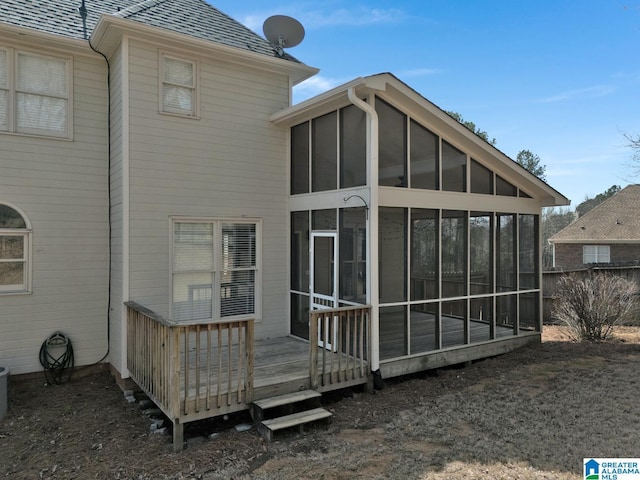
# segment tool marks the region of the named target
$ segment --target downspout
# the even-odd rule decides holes
[[[84,0],[78,10],[82,18],[84,37],[91,50],[103,57],[106,64],[107,72],[106,80],[107,86],[107,204],[107,233],[108,237],[107,248],[107,260],[108,264],[107,271],[107,294],[106,317],[107,343],[106,351],[102,357],[96,363],[101,363],[110,355],[111,337],[111,311],[112,289],[112,266],[113,252],[112,229],[111,217],[112,213],[112,187],[111,183],[112,163],[111,156],[112,152],[111,147],[111,136],[112,132],[111,119],[111,66],[107,56],[92,45],[91,38],[87,36],[86,19],[87,15],[87,11]]]
[[[368,245],[366,259],[366,269],[368,282],[367,295],[367,302],[371,307],[371,370],[374,374],[374,384],[381,380],[379,369],[379,296],[378,233],[379,229],[378,188],[378,153],[379,149],[378,118],[375,108],[364,101],[357,96],[353,87],[349,87],[347,92],[349,100],[357,107],[367,113],[367,154],[368,158],[367,167],[367,183],[369,187],[369,210],[367,230],[367,237]]]

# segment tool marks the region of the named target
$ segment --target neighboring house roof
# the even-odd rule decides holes
[[[270,120],[275,123],[292,126],[315,116],[319,116],[334,108],[341,108],[352,102],[348,98],[348,91],[352,88],[357,96],[363,97],[370,93],[382,94],[388,98],[395,99],[411,109],[417,109],[418,115],[437,127],[439,131],[447,137],[464,138],[467,153],[476,158],[492,158],[496,160],[494,171],[505,179],[519,186],[528,194],[541,200],[543,206],[554,206],[569,205],[570,201],[564,196],[545,182],[532,174],[516,162],[455,119],[445,111],[390,73],[381,73],[365,77],[360,77],[315,97],[285,109],[272,115]]]
[[[603,202],[548,239],[552,243],[640,243],[640,218],[637,214],[640,210],[640,185],[629,185],[613,196]]]
[[[87,35],[91,35],[102,14],[107,14],[174,32],[272,57],[277,56],[268,41],[232,18],[202,0],[148,0],[144,1],[126,0],[84,0],[87,11]],[[83,23],[78,10],[82,0],[1,0],[0,5],[0,21],[12,25],[31,29],[46,33],[77,39],[84,39]],[[287,60],[298,62],[295,58],[285,55]]]

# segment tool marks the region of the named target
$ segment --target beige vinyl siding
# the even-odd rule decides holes
[[[91,53],[86,56],[77,55],[73,60],[74,130],[73,141],[7,134],[0,135],[0,202],[6,202],[19,208],[28,216],[33,228],[32,269],[33,294],[13,295],[0,295],[0,365],[8,367],[14,375],[42,370],[38,358],[40,346],[47,337],[59,330],[72,339],[76,365],[86,365],[98,361],[106,353],[107,323],[107,174],[106,67],[103,59]]]
[[[196,58],[199,64],[199,119],[159,114],[158,91],[158,49],[146,44],[131,42],[130,49],[130,139],[131,203],[130,290],[132,299],[163,315],[169,315],[170,269],[170,216],[249,218],[262,220],[262,321],[257,327],[257,336],[285,335],[288,331],[287,314],[287,195],[285,130],[270,124],[268,117],[288,104],[288,81],[286,77],[221,62],[205,57]],[[178,58],[182,55],[178,52],[169,52]],[[184,58],[194,59],[187,53]]]
[[[109,362],[121,373],[123,369],[122,360],[123,345],[121,344],[122,332],[124,327],[123,309],[123,183],[122,157],[123,153],[123,126],[122,117],[123,113],[122,82],[122,53],[118,49],[110,60],[111,78],[111,170],[110,174],[111,190],[111,269],[110,333]]]

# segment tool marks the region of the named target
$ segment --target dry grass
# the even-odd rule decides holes
[[[309,428],[305,434],[285,433],[268,445],[254,431],[239,433],[232,429],[223,430],[215,439],[196,442],[180,454],[171,453],[170,436],[148,435],[149,423],[135,407],[125,403],[120,392],[107,375],[89,377],[58,387],[43,387],[41,383],[16,385],[13,389],[10,413],[0,426],[0,475],[9,478],[250,479],[580,479],[583,456],[637,457],[640,443],[640,376],[640,328],[629,327],[616,329],[614,341],[594,345],[567,342],[562,327],[548,327],[542,344],[460,368],[452,368],[387,382],[387,388],[374,395],[364,393],[326,398],[326,407],[335,412],[332,425]]]

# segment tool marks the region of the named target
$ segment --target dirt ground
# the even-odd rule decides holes
[[[332,424],[308,427],[303,434],[287,431],[266,444],[253,429],[239,433],[233,426],[249,422],[247,415],[232,416],[225,422],[200,422],[187,429],[188,449],[173,454],[170,434],[151,433],[151,422],[137,403],[129,404],[108,373],[75,378],[62,386],[45,386],[43,381],[11,384],[9,413],[0,423],[0,477],[15,479],[404,479],[581,479],[583,457],[640,457],[640,327],[618,327],[613,340],[600,344],[571,343],[562,327],[546,327],[542,344],[462,367],[442,369],[386,382],[386,388],[373,395],[362,392],[342,392],[324,399],[325,407],[334,413]]]

